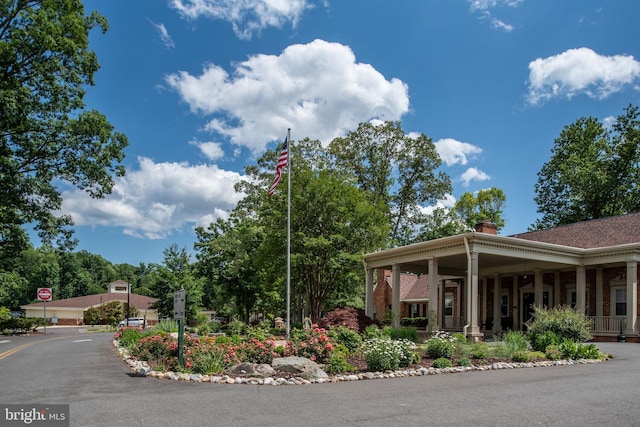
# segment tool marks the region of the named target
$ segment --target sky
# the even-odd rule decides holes
[[[423,133],[432,139],[443,161],[442,169],[452,178],[453,192],[437,204],[449,208],[461,194],[498,186],[506,195],[504,236],[526,231],[540,216],[534,200],[537,177],[563,127],[589,115],[609,124],[629,104],[640,105],[640,25],[640,2],[633,0],[398,0],[109,0],[85,0],[86,13],[96,10],[109,20],[110,29],[104,34],[97,29],[91,31],[90,48],[96,52],[101,67],[85,97],[86,108],[99,110],[129,141],[124,162],[127,176],[116,180],[112,195],[95,201],[79,190],[64,188],[62,212],[74,217],[78,249],[101,255],[112,263],[162,263],[164,250],[175,244],[193,253],[194,228],[227,216],[241,197],[232,188],[244,175],[244,167],[254,163],[267,150],[275,150],[290,128],[293,141],[307,137],[327,143],[371,120],[400,121],[406,133]]]

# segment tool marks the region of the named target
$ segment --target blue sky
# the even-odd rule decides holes
[[[371,119],[400,120],[406,133],[423,133],[433,139],[444,162],[443,169],[452,177],[454,192],[440,203],[449,207],[462,193],[495,186],[504,190],[507,198],[503,236],[524,231],[539,217],[533,198],[537,175],[563,127],[586,115],[606,121],[622,113],[627,104],[640,105],[640,32],[640,2],[633,0],[604,1],[586,0],[403,0],[394,2],[378,0],[109,0],[85,0],[86,12],[96,10],[108,18],[111,27],[105,35],[94,29],[90,46],[97,53],[101,67],[86,95],[87,108],[100,110],[130,140],[125,161],[127,176],[117,181],[112,195],[103,200],[92,200],[79,191],[65,190],[63,212],[73,215],[80,250],[84,249],[117,263],[162,262],[162,251],[175,243],[191,251],[195,240],[193,228],[226,215],[240,199],[232,187],[243,175],[245,166],[282,140],[290,126],[293,140],[309,137],[326,143]]]

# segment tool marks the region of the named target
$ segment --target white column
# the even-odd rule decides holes
[[[500,305],[501,301],[501,279],[499,274],[494,275],[493,293],[494,291],[493,300],[493,325],[492,330],[494,333],[498,332],[502,332],[501,319]]]
[[[553,306],[556,306],[560,304],[561,298],[561,272],[559,271],[555,271],[554,274],[554,293]]]
[[[586,271],[584,266],[576,266],[576,310],[584,313],[586,306]]]
[[[393,318],[392,321],[392,326],[399,329],[400,323],[400,265],[396,263],[392,265],[392,314]]]
[[[520,326],[520,321],[519,298],[519,287],[518,280],[519,276],[517,274],[513,276],[513,299],[512,303],[513,309],[512,313],[513,321],[513,329],[518,330]]]
[[[534,271],[534,304],[537,306],[543,306],[543,278],[541,270],[536,268]]]
[[[488,306],[487,301],[488,291],[487,286],[487,282],[486,278],[482,280],[482,316],[481,314],[482,319],[481,326],[484,325],[485,329],[488,329],[487,320],[487,312]]]
[[[478,324],[479,317],[478,308],[478,256],[478,252],[471,252],[471,264],[470,305],[470,310],[469,314],[470,328],[469,327],[470,334],[474,340],[476,340],[483,335],[480,331]]]
[[[365,314],[371,318],[373,318],[374,304],[373,298],[374,290],[374,283],[373,276],[374,270],[367,267],[366,272],[366,279],[365,302]]]
[[[439,279],[437,269],[438,271],[438,264],[437,260],[432,258],[428,262],[428,273],[429,293],[428,291],[429,299],[429,316],[428,314],[429,321],[435,320],[435,325],[429,325],[431,330],[435,331],[439,330],[440,322],[440,315],[441,311],[438,296]],[[444,294],[444,288],[442,292]]]
[[[628,261],[627,264],[626,274],[627,278],[627,319],[626,317],[627,326],[625,332],[628,335],[636,333],[635,326],[638,311],[637,306],[637,261]]]
[[[596,316],[603,316],[603,267],[596,267]]]

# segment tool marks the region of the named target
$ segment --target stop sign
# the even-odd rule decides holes
[[[37,291],[37,296],[38,300],[43,301],[50,301],[52,297],[52,293],[51,288],[38,288]]]

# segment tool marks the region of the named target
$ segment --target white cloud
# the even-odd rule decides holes
[[[456,164],[465,165],[468,163],[468,157],[482,153],[482,149],[469,143],[457,141],[457,140],[449,138],[445,138],[435,142],[436,149],[441,158],[448,167]]]
[[[616,117],[612,116],[608,116],[604,118],[602,122],[604,127],[608,129],[611,129],[614,123],[616,123],[617,119]]]
[[[163,43],[167,48],[174,48],[175,46],[173,41],[166,28],[164,24],[158,23],[154,23],[153,21],[149,20],[149,21],[154,27],[158,32]]]
[[[438,201],[434,205],[419,207],[419,209],[422,213],[427,215],[431,215],[435,209],[441,208],[446,210],[450,210],[455,204],[457,200],[452,194],[446,194],[444,198]]]
[[[240,39],[250,39],[253,35],[268,27],[281,28],[286,22],[291,22],[294,29],[305,10],[309,9],[313,6],[306,0],[172,0],[170,4],[183,17],[194,20],[200,17],[225,20],[231,23],[234,31]]]
[[[494,16],[494,10],[506,7],[516,8],[525,0],[469,0],[470,8],[471,12],[478,14],[481,21],[487,21],[491,23],[491,27],[509,32],[513,31],[514,27],[503,20],[499,19]]]
[[[222,144],[217,142],[204,142],[193,140],[188,143],[195,146],[196,146],[205,157],[209,160],[218,160],[224,156],[224,151],[222,148]]]
[[[353,51],[345,45],[316,40],[310,43],[289,46],[279,55],[256,55],[243,62],[236,64],[234,72],[230,74],[216,64],[207,64],[199,77],[183,71],[166,76],[165,81],[190,106],[192,112],[215,116],[206,124],[205,129],[230,139],[232,143],[249,148],[255,153],[263,151],[269,141],[280,140],[285,136],[287,128],[292,128],[292,137],[308,137],[326,142],[370,119],[397,120],[409,109],[408,86],[395,77],[389,81],[369,64],[357,63]]]
[[[236,193],[232,186],[242,178],[238,173],[222,170],[214,165],[190,165],[186,163],[154,163],[151,159],[140,157],[138,170],[128,171],[126,176],[117,180],[112,193],[103,199],[91,199],[84,191],[76,190],[62,192],[63,200],[62,212],[72,216],[76,225],[109,226],[123,227],[125,234],[137,237],[151,239],[165,238],[174,231],[182,229],[185,224],[207,226],[218,217],[226,217],[228,212],[233,209],[242,196]]]
[[[530,63],[529,86],[528,101],[533,105],[555,98],[565,98],[570,99],[577,95],[584,94],[591,98],[603,99],[611,94],[622,90],[625,86],[634,84],[640,77],[640,63],[631,56],[618,55],[610,56],[600,55],[588,48],[570,49],[557,55],[546,58],[538,58]]]
[[[471,167],[464,172],[460,177],[463,187],[468,187],[472,181],[485,181],[490,179],[490,176],[484,172],[479,170],[475,167]]]

